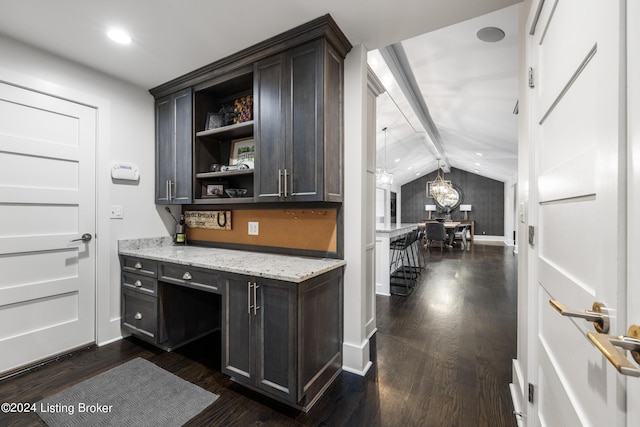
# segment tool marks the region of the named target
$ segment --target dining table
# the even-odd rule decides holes
[[[456,221],[445,221],[443,222],[447,236],[447,243],[448,247],[453,245],[454,238],[455,236],[455,232],[458,226],[462,224],[462,222]],[[424,222],[420,224],[419,223],[419,227],[424,228],[426,223]]]

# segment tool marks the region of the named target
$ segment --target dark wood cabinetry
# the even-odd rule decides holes
[[[121,256],[122,274],[121,325],[124,330],[145,341],[169,351],[220,328],[222,312],[211,309],[220,306],[219,275],[200,269],[156,262],[152,260]]]
[[[343,60],[326,40],[317,40],[260,61],[255,65],[256,121],[256,156],[259,160],[256,165],[255,195],[256,201],[342,201],[343,174],[342,123]]]
[[[336,270],[297,284],[234,274],[223,274],[224,292],[223,316],[225,325],[222,336],[222,370],[237,381],[251,388],[263,391],[276,398],[303,409],[310,407],[341,369],[342,361],[341,345],[342,339],[342,270]]]
[[[283,282],[262,280],[247,276],[237,275],[225,275],[224,280],[226,295],[223,311],[226,321],[225,329],[223,333],[223,361],[222,370],[240,382],[259,388],[286,400],[296,402],[294,352],[295,334],[295,311],[290,308],[295,307],[295,295],[290,286]]]
[[[155,132],[156,144],[156,204],[190,204],[192,200],[192,181],[193,177],[192,158],[192,142],[193,138],[192,117],[193,112],[192,91],[190,87],[173,94],[157,99],[155,103],[155,116],[156,128]]]
[[[302,410],[310,408],[342,369],[343,267],[338,267],[299,283],[245,275],[125,255],[121,255],[122,282],[122,328],[135,336],[160,348],[169,351],[216,330],[221,331],[221,370],[239,383]]]
[[[287,201],[316,202],[320,201],[341,202],[343,188],[343,60],[351,46],[330,16],[326,15],[149,91],[156,97],[157,203],[194,203],[217,204]],[[207,122],[208,113],[217,113],[224,103],[244,96],[253,96],[253,120],[211,129]],[[229,165],[233,140],[254,137],[255,149],[254,169],[229,172],[212,171],[212,165]],[[229,198],[224,194],[210,194],[210,185],[247,189],[243,198]],[[193,149],[182,144],[187,140],[193,142]]]

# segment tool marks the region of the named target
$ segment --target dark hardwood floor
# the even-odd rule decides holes
[[[508,385],[511,379],[511,361],[516,355],[516,257],[510,248],[475,243],[468,251],[431,249],[426,255],[427,265],[415,290],[409,297],[377,297],[377,332],[371,344],[374,364],[365,378],[344,371],[309,413],[299,412],[237,385],[220,372],[219,335],[215,334],[170,353],[163,352],[133,339],[126,339],[98,348],[93,348],[0,383],[0,402],[34,402],[136,357],[146,358],[161,367],[220,396],[217,402],[190,421],[188,426],[245,426],[252,425],[301,426],[516,426]],[[0,414],[0,426],[44,426],[36,414]]]

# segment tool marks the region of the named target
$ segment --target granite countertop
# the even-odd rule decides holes
[[[154,238],[123,240],[118,240],[118,251],[120,255],[134,256],[161,261],[228,272],[299,283],[347,264],[341,259],[319,258],[277,254],[194,246],[174,246],[171,237],[164,238]]]

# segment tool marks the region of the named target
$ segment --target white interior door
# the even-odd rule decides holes
[[[558,300],[574,310],[590,310],[596,300],[611,308],[611,333],[618,334],[626,329],[626,165],[624,82],[623,0],[547,0],[537,2],[540,14],[533,34],[528,41],[535,78],[533,114],[533,179],[537,183],[535,252],[537,256],[533,283],[538,292],[532,308],[537,318],[533,360],[536,410],[527,424],[553,426],[626,425],[626,411],[622,403],[626,398],[626,378],[620,375],[587,338],[587,333],[596,331],[591,322],[562,316],[550,306],[549,300]]]
[[[627,242],[629,264],[628,262],[627,311],[627,326],[634,325],[640,325],[640,261],[640,247],[638,243],[640,239],[640,186],[640,25],[640,1],[628,1],[627,6],[627,52],[628,66],[627,70],[628,88],[628,109],[627,113],[628,121],[629,159],[628,163],[630,167],[628,184],[629,203],[628,208],[629,238]],[[640,378],[629,378],[627,382],[627,409],[628,425],[640,425]]]
[[[95,152],[96,126],[95,109],[5,83],[0,83],[0,352],[0,374],[95,341],[95,241],[72,241],[87,233],[93,237],[95,233]]]

